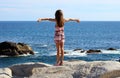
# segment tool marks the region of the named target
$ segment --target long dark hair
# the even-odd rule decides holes
[[[65,26],[64,25],[64,21],[65,23],[63,16],[62,10],[57,10],[55,14],[55,18],[58,26],[61,27]]]

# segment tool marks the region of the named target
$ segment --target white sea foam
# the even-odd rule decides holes
[[[83,57],[87,56],[87,55],[86,51],[82,53],[80,52],[83,50],[72,51],[74,50],[65,50],[65,54],[64,55],[68,57]],[[120,49],[114,50],[105,50],[103,49],[101,50],[102,54],[120,54]],[[52,57],[52,55],[56,55],[56,51],[50,54]]]
[[[44,48],[49,46],[45,44],[41,45],[38,47],[43,47]]]
[[[44,44],[43,47],[47,47],[49,45]]]
[[[70,50],[72,51],[66,51],[67,53],[66,52],[65,56],[72,57],[82,57],[87,56],[86,52],[82,53],[81,54],[81,50],[76,51]]]
[[[21,54],[23,55],[16,56],[14,57],[25,56],[30,56],[32,54]],[[1,55],[0,57],[10,57],[12,56]]]
[[[40,53],[38,51],[34,51],[35,55],[36,54]]]
[[[119,49],[117,50],[101,50],[103,54],[120,54],[120,50]]]
[[[65,52],[64,56],[71,57],[80,57],[87,56],[86,52],[82,53],[80,53],[80,50],[76,51],[70,50],[65,50]],[[50,54],[52,57],[52,55],[56,55],[56,51]]]
[[[32,54],[27,53],[29,54],[23,54],[18,56],[30,56]]]
[[[4,55],[0,55],[0,57],[9,57],[5,55]]]

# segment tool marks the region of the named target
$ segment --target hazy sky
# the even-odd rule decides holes
[[[63,11],[65,18],[78,18],[82,21],[120,21],[120,0],[0,0],[0,21],[33,21],[37,20],[37,18],[45,17],[49,17],[54,18],[54,14],[57,9],[59,9],[63,10]]]

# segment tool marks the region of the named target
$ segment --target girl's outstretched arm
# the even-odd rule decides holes
[[[65,19],[65,22],[73,21],[80,22],[80,20],[78,19],[68,18],[70,19]]]
[[[39,18],[37,21],[39,22],[49,20],[47,21],[51,21],[55,22],[55,19],[53,18]]]

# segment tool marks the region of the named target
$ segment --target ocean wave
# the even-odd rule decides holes
[[[21,56],[30,56],[32,54],[21,54],[23,55],[18,55]]]
[[[83,57],[88,55],[85,53],[80,53],[80,51],[67,50],[65,50],[65,52],[64,56],[69,57]],[[50,56],[56,55],[56,51],[52,53],[51,52]]]
[[[30,56],[32,54],[24,54],[17,56],[12,56],[14,57],[26,56]],[[3,57],[13,57],[11,56],[1,55],[0,54],[1,59]]]
[[[88,53],[87,54],[86,51],[88,50],[83,51],[85,52],[81,52],[83,50],[76,50],[78,51],[70,50],[65,50],[65,52],[64,56],[71,57],[86,57]],[[108,50],[102,49],[98,49],[102,51],[101,52],[100,54],[120,54],[120,49],[114,50]],[[50,54],[52,57],[52,55],[56,55],[56,51]],[[95,54],[93,53],[89,53],[90,54]]]
[[[10,57],[5,55],[4,55],[0,55],[0,57]]]
[[[46,44],[36,44],[32,45],[32,46],[40,48],[44,48],[49,46]]]
[[[101,50],[102,54],[120,54],[120,49],[116,50]]]
[[[36,54],[40,53],[38,51],[34,51],[35,55]]]

